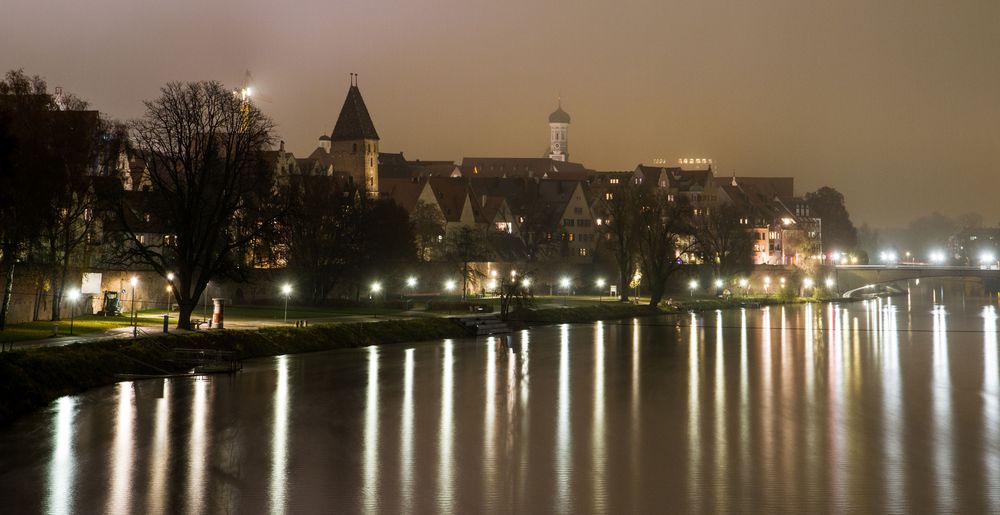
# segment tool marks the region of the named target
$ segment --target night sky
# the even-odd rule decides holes
[[[570,151],[572,160],[600,170],[624,170],[655,158],[712,157],[723,174],[795,176],[799,193],[827,184],[844,192],[855,221],[881,226],[897,225],[934,210],[950,215],[979,210],[989,226],[1000,222],[1000,6],[997,0],[847,0],[812,2],[799,0],[469,1],[298,1],[4,0],[0,20],[0,69],[22,68],[79,95],[114,118],[140,116],[142,100],[156,96],[160,85],[171,80],[217,79],[237,87],[247,68],[255,75],[257,90],[271,98],[260,105],[274,118],[289,149],[303,155],[313,150],[317,136],[331,132],[352,72],[360,73],[360,85],[382,139],[382,151],[402,151],[411,159],[459,159],[463,156],[541,156],[547,147],[547,118],[561,92],[564,109],[571,114]]]

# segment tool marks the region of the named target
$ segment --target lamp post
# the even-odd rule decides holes
[[[771,279],[769,276],[765,276],[763,281],[764,285],[764,289],[765,295],[769,295],[769,288],[771,283]]]
[[[599,293],[599,303],[604,301],[603,300],[603,289],[605,286],[606,282],[604,278],[598,278],[596,281],[596,285],[598,289]]]
[[[135,288],[138,283],[138,278],[134,276],[130,279],[131,291],[131,308],[133,331],[133,338],[137,337],[137,318],[135,310]]]
[[[286,282],[282,287],[281,291],[285,298],[284,307],[284,322],[287,322],[287,314],[288,302],[290,295],[292,291],[292,286]]]
[[[371,292],[373,304],[373,317],[377,319],[377,294],[381,291],[382,287],[380,283],[377,281],[372,283],[371,288]]]
[[[698,281],[696,280],[691,280],[689,283],[690,296],[693,297],[694,292],[698,287]]]
[[[715,291],[716,295],[720,295],[720,290],[722,289],[724,285],[724,281],[720,278],[716,278],[713,283],[715,288]]]
[[[456,281],[449,279],[444,282],[444,288],[447,293],[450,294],[452,293],[456,285]],[[450,301],[449,300],[447,312],[449,316],[452,313]]]
[[[170,271],[166,276],[166,278],[168,283],[166,288],[167,294],[167,314],[168,320],[171,311],[172,305],[172,295],[173,287],[172,282],[174,278],[174,274]]]
[[[415,276],[411,276],[406,279],[406,284],[410,291],[411,295],[413,294],[418,283],[417,279]]]
[[[814,281],[811,277],[807,277],[803,279],[803,294],[805,294],[805,290],[813,289],[814,285]]]
[[[749,280],[745,278],[741,278],[739,281],[739,285],[744,291],[744,292],[745,297],[748,293],[749,284]]]
[[[566,307],[567,305],[567,299],[571,285],[571,280],[567,277],[563,277],[560,281],[560,286],[563,290],[564,294],[563,299],[563,306]]]
[[[74,326],[75,312],[77,303],[80,296],[80,290],[74,289],[69,292],[69,298],[71,302],[71,318],[70,335],[74,335]]]

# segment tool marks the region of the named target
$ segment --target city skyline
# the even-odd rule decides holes
[[[632,6],[531,5],[471,6],[446,1],[420,7],[391,2],[349,3],[336,9],[312,1],[290,8],[261,2],[221,4],[204,8],[193,3],[138,7],[111,0],[95,5],[63,5],[59,19],[44,19],[50,8],[16,0],[0,25],[0,67],[22,68],[80,96],[115,118],[133,119],[166,81],[214,79],[237,86],[248,68],[269,100],[260,105],[278,124],[279,135],[298,156],[313,150],[317,136],[331,131],[350,72],[356,72],[383,137],[383,152],[404,152],[409,158],[458,160],[466,156],[541,156],[546,151],[547,116],[561,94],[565,109],[573,115],[573,160],[599,170],[625,170],[661,157],[671,164],[684,157],[713,157],[720,174],[796,176],[804,192],[829,184],[844,193],[856,223],[895,227],[934,210],[953,216],[978,210],[990,226],[1000,219],[1000,209],[984,191],[1000,185],[999,115],[1000,70],[994,65],[1000,34],[990,26],[1000,7],[984,1],[937,7],[930,2],[907,3],[905,9],[852,1],[821,7],[779,1],[763,6],[638,2]],[[885,190],[911,202],[886,202]]]

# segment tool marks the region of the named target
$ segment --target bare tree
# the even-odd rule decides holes
[[[752,248],[753,242],[750,228],[739,221],[746,216],[731,204],[725,203],[712,210],[701,220],[696,229],[696,250],[702,261],[711,266],[717,278],[726,277],[749,271],[752,266]]]
[[[620,301],[627,302],[629,297],[629,284],[635,274],[637,261],[639,209],[638,201],[639,187],[630,181],[610,191],[611,196],[606,202],[608,217],[602,227],[603,233],[609,236],[607,243],[615,259],[618,268]]]
[[[468,282],[482,275],[470,265],[474,263],[488,260],[490,255],[485,232],[481,229],[474,227],[461,227],[449,233],[445,239],[445,246],[447,259],[456,265],[462,278],[462,289],[463,299],[468,294]]]
[[[650,306],[656,307],[663,297],[669,278],[684,265],[678,257],[693,250],[693,238],[688,238],[691,234],[691,207],[684,196],[675,201],[670,200],[666,193],[658,189],[641,188],[636,196],[638,211],[636,217],[637,247],[642,273],[650,291]]]
[[[274,226],[281,211],[270,200],[274,198],[273,170],[264,164],[260,153],[272,143],[273,122],[256,107],[216,82],[171,83],[162,88],[160,97],[145,103],[145,116],[130,123],[130,137],[146,164],[145,178],[152,186],[149,192],[122,202],[118,220],[123,229],[124,241],[119,254],[125,261],[147,266],[162,276],[174,273],[172,289],[179,308],[178,328],[190,328],[192,312],[210,280],[222,276],[242,275],[244,252],[253,240]]]

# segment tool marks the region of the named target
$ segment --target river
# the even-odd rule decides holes
[[[235,376],[126,382],[63,399],[0,430],[0,499],[5,513],[643,513],[1000,512],[1000,378],[996,301],[968,296],[962,289],[926,284],[903,296],[855,303],[787,306],[537,328],[502,338],[448,340],[256,359]]]

